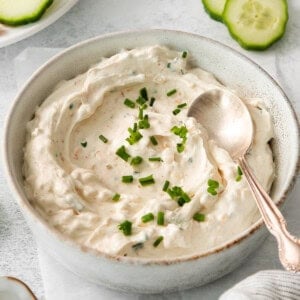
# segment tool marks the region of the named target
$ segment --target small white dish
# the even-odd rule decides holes
[[[73,7],[79,0],[54,0],[50,7],[46,11],[40,20],[29,24],[15,27],[9,26],[5,26],[0,23],[0,48],[4,47],[22,40],[42,30],[53,23],[57,20]]]

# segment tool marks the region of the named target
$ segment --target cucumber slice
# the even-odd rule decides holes
[[[53,0],[0,0],[0,22],[8,25],[15,26],[21,25],[36,21],[41,18],[41,17],[49,6],[52,4]]]
[[[202,0],[203,5],[206,11],[210,16],[212,18],[218,21],[221,21],[222,23],[223,19],[222,16],[226,1],[227,0]]]
[[[227,0],[223,14],[223,20],[233,38],[236,39],[241,46],[246,49],[259,50],[263,50],[267,48],[282,37],[285,31],[287,20],[288,22],[288,8],[286,0]]]

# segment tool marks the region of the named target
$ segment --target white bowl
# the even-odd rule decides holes
[[[276,165],[276,178],[270,195],[277,204],[284,201],[295,179],[299,154],[299,136],[297,120],[290,103],[279,86],[264,70],[241,54],[215,41],[189,33],[165,30],[148,30],[111,34],[97,37],[74,46],[57,55],[38,70],[28,81],[16,98],[6,123],[4,149],[6,173],[11,189],[39,243],[45,251],[70,270],[90,281],[112,288],[131,292],[154,293],[188,288],[201,285],[216,279],[236,268],[248,255],[260,245],[266,236],[266,232],[261,220],[235,238],[204,254],[191,257],[160,261],[145,261],[128,257],[112,256],[81,247],[49,226],[30,205],[24,191],[22,171],[26,124],[32,117],[36,107],[50,94],[53,88],[59,81],[72,78],[78,74],[84,72],[104,56],[110,56],[118,52],[123,48],[131,48],[148,45],[161,44],[180,50],[188,50],[193,56],[197,65],[214,74],[225,84],[242,92],[247,96],[257,96],[264,99],[273,119],[275,131],[275,138],[272,144]]]

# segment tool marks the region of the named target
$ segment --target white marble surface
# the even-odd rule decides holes
[[[15,76],[13,69],[13,58],[28,47],[66,47],[83,40],[104,33],[131,29],[154,28],[165,28],[189,31],[213,38],[239,50],[257,62],[279,81],[295,105],[298,112],[300,107],[300,88],[299,84],[300,70],[300,4],[298,0],[289,0],[289,6],[290,18],[286,34],[282,40],[264,53],[243,51],[230,37],[226,29],[222,24],[212,21],[204,12],[200,0],[191,0],[187,1],[179,0],[122,0],[104,0],[100,1],[92,0],[81,0],[76,6],[61,19],[43,31],[28,39],[0,50],[0,121],[1,139],[3,130],[3,122],[17,90]],[[26,281],[38,295],[43,295],[43,287],[39,268],[35,242],[14,200],[10,194],[4,177],[2,168],[0,168],[0,275],[13,275]],[[215,299],[225,290],[243,278],[259,270],[280,268],[277,256],[276,244],[270,236],[260,249],[247,259],[246,263],[234,272],[215,282],[198,289],[191,290],[184,295],[190,299]],[[300,207],[299,203],[300,181],[298,180],[295,188],[286,203],[284,212],[291,230],[300,237]],[[183,299],[181,294],[173,294],[160,298],[169,299]],[[148,296],[144,299],[157,299],[156,296]]]

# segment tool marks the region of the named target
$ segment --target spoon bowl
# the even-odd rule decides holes
[[[215,89],[214,90],[210,90],[200,95],[192,104],[188,112],[188,116],[193,117],[197,120],[201,120],[201,124],[206,128],[209,136],[217,142],[219,146],[227,151],[234,160],[246,154],[247,151],[251,145],[253,137],[253,123],[249,112],[247,108],[240,98],[239,98],[232,93],[221,91],[223,90]]]

